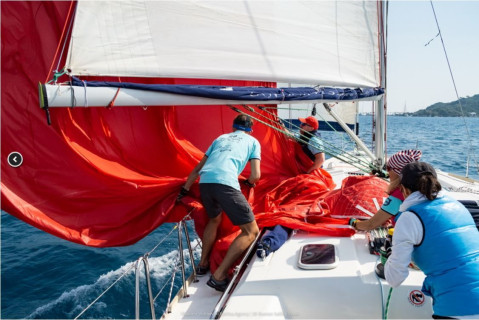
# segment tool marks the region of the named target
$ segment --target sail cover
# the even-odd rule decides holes
[[[1,154],[1,205],[3,210],[42,230],[73,242],[96,247],[127,245],[138,241],[164,222],[178,221],[194,208],[196,216],[201,213],[196,184],[185,203],[175,203],[177,193],[214,138],[231,130],[232,119],[238,114],[227,106],[175,107],[147,108],[136,107],[114,108],[70,108],[51,110],[52,126],[47,125],[44,112],[39,107],[36,84],[51,77],[55,57],[62,49],[60,39],[68,27],[69,15],[76,2],[46,1],[1,1],[2,60],[1,69]],[[352,230],[346,228],[336,229],[330,225],[345,224],[347,220],[338,221],[325,216],[329,208],[323,208],[321,200],[334,186],[326,172],[310,175],[301,174],[312,164],[307,157],[296,150],[297,144],[270,127],[257,122],[253,133],[264,147],[262,154],[262,179],[250,199],[261,226],[283,225],[326,234],[350,235]],[[160,2],[136,2],[132,5],[122,1],[97,7],[95,2],[86,2],[86,6],[93,5],[96,9],[91,13],[100,16],[118,6],[128,8],[124,17],[113,22],[105,18],[91,20],[105,21],[106,33],[113,32],[108,25],[114,25],[127,37],[133,28],[138,28],[138,38],[146,45],[148,38],[140,32],[145,25],[127,22],[138,15],[138,7],[144,6],[147,16]],[[96,66],[114,61],[128,70],[128,63],[136,66],[129,71],[144,73],[137,60],[150,61],[141,54],[150,52],[145,48],[132,46],[132,57],[121,56],[129,50],[113,50],[111,44],[107,50],[112,52],[107,61],[91,55],[99,50],[92,35],[92,46],[77,57],[72,54],[72,60],[82,59],[81,71]],[[190,84],[232,86],[275,86],[275,83],[234,80],[196,80],[180,78],[141,78],[142,82],[162,84]],[[12,151],[23,154],[23,164],[18,167],[9,166],[6,158]],[[206,12],[198,9],[187,12],[192,19],[199,19]],[[170,29],[184,28],[179,22],[166,18]],[[261,119],[269,118],[274,127],[275,116],[259,110]],[[166,13],[180,10],[174,3],[168,2]],[[245,2],[240,2],[256,13],[255,5]],[[291,21],[302,24],[301,16],[292,16]],[[311,3],[311,10],[316,8],[323,2]],[[339,10],[329,18],[343,15]],[[238,10],[239,3],[235,3],[231,10]],[[239,29],[246,21],[237,21]],[[192,64],[183,70],[195,70]],[[72,43],[82,40],[73,36]],[[356,8],[370,5],[367,1]],[[151,68],[157,72],[157,66],[152,63]],[[273,12],[278,9],[270,2]],[[233,18],[223,13],[226,20]]]
[[[67,66],[74,75],[193,78],[251,80],[349,87],[380,87],[377,1],[183,1],[80,1],[78,4]]]

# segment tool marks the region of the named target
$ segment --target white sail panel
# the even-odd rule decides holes
[[[71,41],[67,65],[74,75],[126,76],[253,80],[343,86],[379,87],[378,15],[376,10],[377,2],[373,1],[183,1],[79,1]]]

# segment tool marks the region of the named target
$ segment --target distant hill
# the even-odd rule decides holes
[[[413,116],[430,117],[458,117],[462,116],[461,111],[460,105],[458,100],[452,102],[446,103],[436,103],[426,108],[413,113],[409,113],[407,114]],[[475,116],[479,117],[479,94],[470,97],[460,98],[461,103],[463,112],[465,117],[474,116],[470,113],[475,113]]]

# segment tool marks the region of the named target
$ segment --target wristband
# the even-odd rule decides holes
[[[253,183],[253,184],[248,181],[250,180],[246,179],[242,182],[249,187],[253,188],[257,185]]]
[[[189,191],[190,190],[188,190],[183,186],[180,190],[179,194],[177,196],[176,200],[177,202],[181,201],[181,200],[184,196],[188,195]]]
[[[184,196],[188,194],[189,192],[189,190],[185,189],[185,187],[183,186],[180,191],[180,195]]]
[[[349,221],[349,225],[356,229],[356,227],[357,219],[355,218],[351,218]]]

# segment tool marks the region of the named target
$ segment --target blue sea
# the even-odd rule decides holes
[[[176,265],[178,253],[178,236],[173,224],[165,224],[136,244],[127,247],[109,248],[90,248],[65,241],[38,230],[2,211],[1,218],[1,319],[33,318],[38,319],[73,319],[133,265],[135,261],[160,243],[149,259],[152,278],[153,296],[157,296],[155,302],[155,310],[157,319],[162,315],[170,292],[171,277],[170,272]],[[479,181],[477,162],[479,154],[479,118],[428,118],[389,116],[387,124],[388,139],[387,148],[389,156],[402,149],[419,148],[423,153],[422,160],[430,163],[441,170],[465,176],[467,157],[475,155],[476,159],[470,161],[469,177]],[[100,298],[80,319],[135,319],[135,276],[131,270]],[[141,277],[140,314],[142,318],[151,318],[149,309],[144,277]],[[372,133],[370,130],[371,116],[360,116],[360,136],[370,146]],[[339,145],[345,144],[344,137],[331,133],[323,133],[323,137]],[[189,223],[190,239],[195,249],[195,260],[199,255],[199,248],[195,246],[196,238]],[[180,272],[176,271],[173,292],[179,288]],[[465,128],[466,121],[469,133]]]

